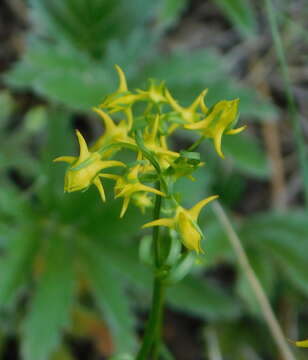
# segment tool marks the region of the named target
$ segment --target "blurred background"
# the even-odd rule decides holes
[[[143,331],[151,294],[151,269],[138,258],[138,243],[143,234],[140,227],[151,214],[143,216],[132,206],[123,220],[119,220],[120,202],[112,200],[112,189],[106,185],[108,201],[104,206],[92,187],[85,193],[62,194],[65,165],[52,164],[52,159],[61,155],[74,155],[77,150],[73,129],[79,128],[90,144],[102,131],[101,123],[91,109],[118,86],[113,65],[119,64],[127,75],[130,88],[144,88],[148,77],[165,80],[175,97],[188,106],[203,88],[209,88],[207,103],[211,105],[217,100],[240,98],[240,125],[247,124],[248,128],[243,134],[224,139],[223,148],[227,160],[220,160],[207,142],[199,149],[207,165],[198,171],[196,184],[183,180],[179,186],[185,204],[189,206],[208,194],[218,194],[231,219],[287,337],[294,339],[308,337],[308,232],[304,193],[305,183],[298,157],[304,159],[308,132],[308,5],[306,0],[274,0],[274,12],[283,44],[297,110],[290,118],[287,91],[271,35],[265,2],[256,0],[113,0],[1,0],[0,5],[0,68],[2,72],[0,98],[0,357],[4,360],[103,360],[115,354],[134,354]],[[267,327],[254,294],[223,229],[209,206],[201,218],[201,226],[206,235],[204,260],[193,269],[193,273],[168,291],[168,302],[163,333],[170,352],[169,359],[190,360],[267,360],[281,360]],[[181,133],[174,137],[174,146],[180,148],[192,141]],[[307,359],[308,353],[303,349],[296,352],[296,359]],[[301,126],[294,132],[294,120]]]

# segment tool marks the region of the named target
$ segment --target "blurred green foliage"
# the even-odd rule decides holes
[[[116,62],[126,71],[130,87],[142,87],[148,77],[163,79],[179,98],[188,104],[205,85],[210,89],[208,99],[210,103],[222,98],[240,97],[242,118],[260,121],[275,116],[277,109],[253,89],[234,78],[230,73],[228,54],[221,55],[213,49],[202,49],[191,52],[174,50],[166,54],[160,51],[160,41],[168,29],[176,24],[187,5],[187,1],[162,0],[154,2],[140,0],[124,1],[90,0],[30,0],[30,17],[33,25],[28,33],[26,50],[23,56],[4,76],[8,88],[18,92],[31,91],[44,101],[24,112],[8,90],[0,93],[0,166],[2,173],[0,184],[0,325],[0,351],[4,350],[7,337],[17,333],[21,343],[21,352],[23,360],[74,359],[67,344],[69,336],[80,336],[81,329],[86,328],[86,337],[94,334],[84,324],[92,321],[88,311],[98,314],[99,325],[111,332],[113,345],[101,352],[134,353],[137,346],[137,311],[146,310],[150,299],[151,270],[138,259],[139,228],[144,222],[133,208],[122,221],[118,219],[119,205],[117,201],[102,206],[91,189],[85,194],[63,195],[63,167],[52,165],[52,159],[61,154],[74,154],[73,125],[76,115],[89,116],[91,107],[98,104],[106,94],[116,88],[116,77],[112,67]],[[168,296],[168,306],[201,318],[216,329],[222,350],[234,358],[244,358],[241,351],[244,345],[265,353],[273,350],[266,331],[260,330],[261,315],[245,275],[238,271],[235,257],[223,231],[209,209],[202,222],[206,237],[204,263],[195,267],[194,273],[172,288]],[[281,213],[267,212],[240,218],[238,229],[253,266],[273,304],[278,306],[281,299],[290,296],[290,306],[300,312],[308,295],[308,270],[305,256],[308,250],[308,232],[305,214],[295,210]],[[242,201],[249,180],[266,181],[272,173],[265,153],[254,133],[245,136],[228,138],[224,143],[227,160],[223,163],[213,153],[207,165],[210,175],[206,179],[201,168],[202,186],[192,186],[189,181],[181,183],[179,190],[188,204],[216,190],[228,206]],[[244,37],[257,33],[256,17],[248,1],[216,1]],[[235,281],[225,289],[209,274],[221,264],[226,264],[235,270]],[[259,343],[255,343],[256,336],[247,334],[246,317],[258,334]],[[84,313],[73,326],[73,313]]]

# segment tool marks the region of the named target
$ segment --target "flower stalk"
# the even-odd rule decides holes
[[[161,331],[163,314],[164,292],[164,285],[161,279],[158,275],[160,269],[162,256],[161,252],[160,235],[160,227],[154,227],[152,232],[154,252],[154,260],[156,271],[154,277],[152,300],[152,306],[141,347],[136,357],[136,360],[143,360],[147,359],[152,347],[153,360],[157,359],[161,338]],[[162,197],[157,194],[156,197],[153,215],[153,220],[159,219],[161,210],[162,201]],[[156,189],[160,191],[160,183],[157,181]]]

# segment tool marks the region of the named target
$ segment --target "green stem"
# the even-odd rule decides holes
[[[159,351],[160,340],[161,334],[161,326],[163,314],[164,292],[164,286],[162,282],[159,277],[155,275],[153,287],[152,302],[151,310],[145,331],[143,342],[139,351],[136,357],[136,360],[147,360],[150,358],[148,356],[152,348],[153,354],[153,360],[157,359]],[[160,228],[155,226],[153,230],[154,258],[155,265],[156,269],[157,274],[161,264],[161,257],[160,236],[159,238]],[[156,197],[153,216],[153,220],[159,219],[160,217],[161,204],[162,202],[161,196],[157,195]],[[156,188],[160,191],[160,184],[158,181]]]
[[[304,190],[306,206],[308,209],[308,165],[307,156],[303,134],[303,132],[301,128],[300,119],[298,115],[298,111],[293,94],[289,71],[281,38],[278,30],[278,26],[274,8],[273,7],[272,0],[265,0],[267,12],[268,17],[274,44],[276,52],[281,68],[283,80],[285,87],[287,101],[288,105],[288,109],[293,129],[293,133],[297,150],[304,183]]]
[[[205,137],[204,136],[200,136],[199,140],[198,138],[189,148],[188,147],[186,151],[194,151],[203,141]]]

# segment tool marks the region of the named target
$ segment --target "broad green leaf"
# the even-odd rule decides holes
[[[307,265],[308,239],[307,214],[299,211],[291,211],[284,213],[267,213],[252,217],[243,226],[241,230],[241,237],[248,243],[257,245],[261,247],[264,255],[276,261],[283,274],[297,287],[307,294],[308,292],[308,269]]]
[[[93,106],[98,104],[107,92],[112,90],[110,84],[110,75],[106,74],[101,65],[91,59],[85,54],[74,49],[68,50],[62,46],[52,45],[48,45],[40,41],[32,40],[24,57],[6,76],[7,82],[14,87],[31,87],[37,92],[49,98],[55,102],[64,104],[75,109],[89,110]],[[110,72],[114,70],[110,69]]]
[[[132,244],[128,243],[124,244],[120,244],[115,241],[111,244],[101,244],[102,248],[105,248],[105,257],[111,259],[111,265],[115,268],[119,269],[122,273],[124,278],[128,280],[133,284],[141,289],[145,289],[149,291],[151,288],[152,277],[151,274],[151,267],[147,266],[140,262],[138,255],[138,249],[137,244]]]
[[[186,0],[165,0],[161,2],[161,3],[158,15],[158,20],[163,27],[169,26],[174,24],[178,19],[183,11],[187,5],[188,1]]]
[[[251,0],[214,0],[219,5],[226,15],[241,32],[244,35],[256,35],[256,15],[253,9]]]
[[[56,157],[66,155],[73,155],[73,139],[74,133],[70,126],[70,119],[71,115],[66,111],[62,109],[50,108],[47,114],[47,124],[46,135],[44,146],[40,154],[41,158],[41,169],[40,174],[43,179],[43,185],[40,189],[39,194],[41,201],[46,205],[54,204],[56,209],[58,206],[57,202],[63,200],[64,167],[53,162]]]
[[[136,347],[135,328],[135,322],[134,317],[130,308],[130,301],[128,295],[125,290],[122,275],[120,272],[121,268],[117,273],[110,265],[111,259],[108,263],[102,254],[99,247],[85,239],[81,246],[81,254],[83,266],[88,278],[97,304],[102,311],[106,320],[110,327],[116,346],[116,352],[127,351],[133,351]]]
[[[41,33],[50,37],[51,33],[55,41],[66,42],[72,46],[90,54],[93,58],[98,58],[103,54],[107,42],[113,38],[125,39],[131,33],[134,28],[142,28],[153,13],[157,4],[140,0],[133,0],[129,2],[122,0],[113,1],[103,0],[91,0],[90,2],[86,0],[55,0],[51,2],[47,0],[31,0],[31,16],[34,22]],[[125,22],[122,21],[125,16]]]
[[[61,339],[62,333],[69,325],[70,312],[74,297],[74,271],[73,267],[74,251],[74,243],[67,237],[58,235],[48,238],[49,244],[44,258],[45,262],[45,270],[39,280],[36,291],[32,300],[30,308],[22,325],[22,352],[24,360],[48,360],[50,356],[58,347]]]
[[[266,177],[270,174],[270,170],[266,155],[263,150],[256,138],[251,135],[248,135],[244,133],[239,134],[231,136],[225,135],[223,142],[223,149],[226,154],[226,157],[231,156],[234,166],[246,174],[249,175],[262,178]]]
[[[196,277],[188,276],[183,281],[167,290],[167,294],[168,302],[177,309],[208,319],[212,320],[232,318],[239,314],[239,308],[235,300],[220,289],[208,280],[204,279],[200,279]]]
[[[6,240],[7,246],[6,244],[5,252],[0,259],[0,307],[10,307],[15,299],[18,291],[24,283],[25,279],[31,274],[34,259],[39,243],[38,235],[34,225],[32,224],[29,226],[25,225],[19,228],[17,232],[13,232],[10,237]]]
[[[28,219],[32,219],[33,212],[28,200],[22,193],[21,195],[20,189],[14,185],[9,182],[5,184],[1,183],[0,200],[0,209],[1,220],[5,221],[14,219],[15,222],[22,223],[26,223]]]

